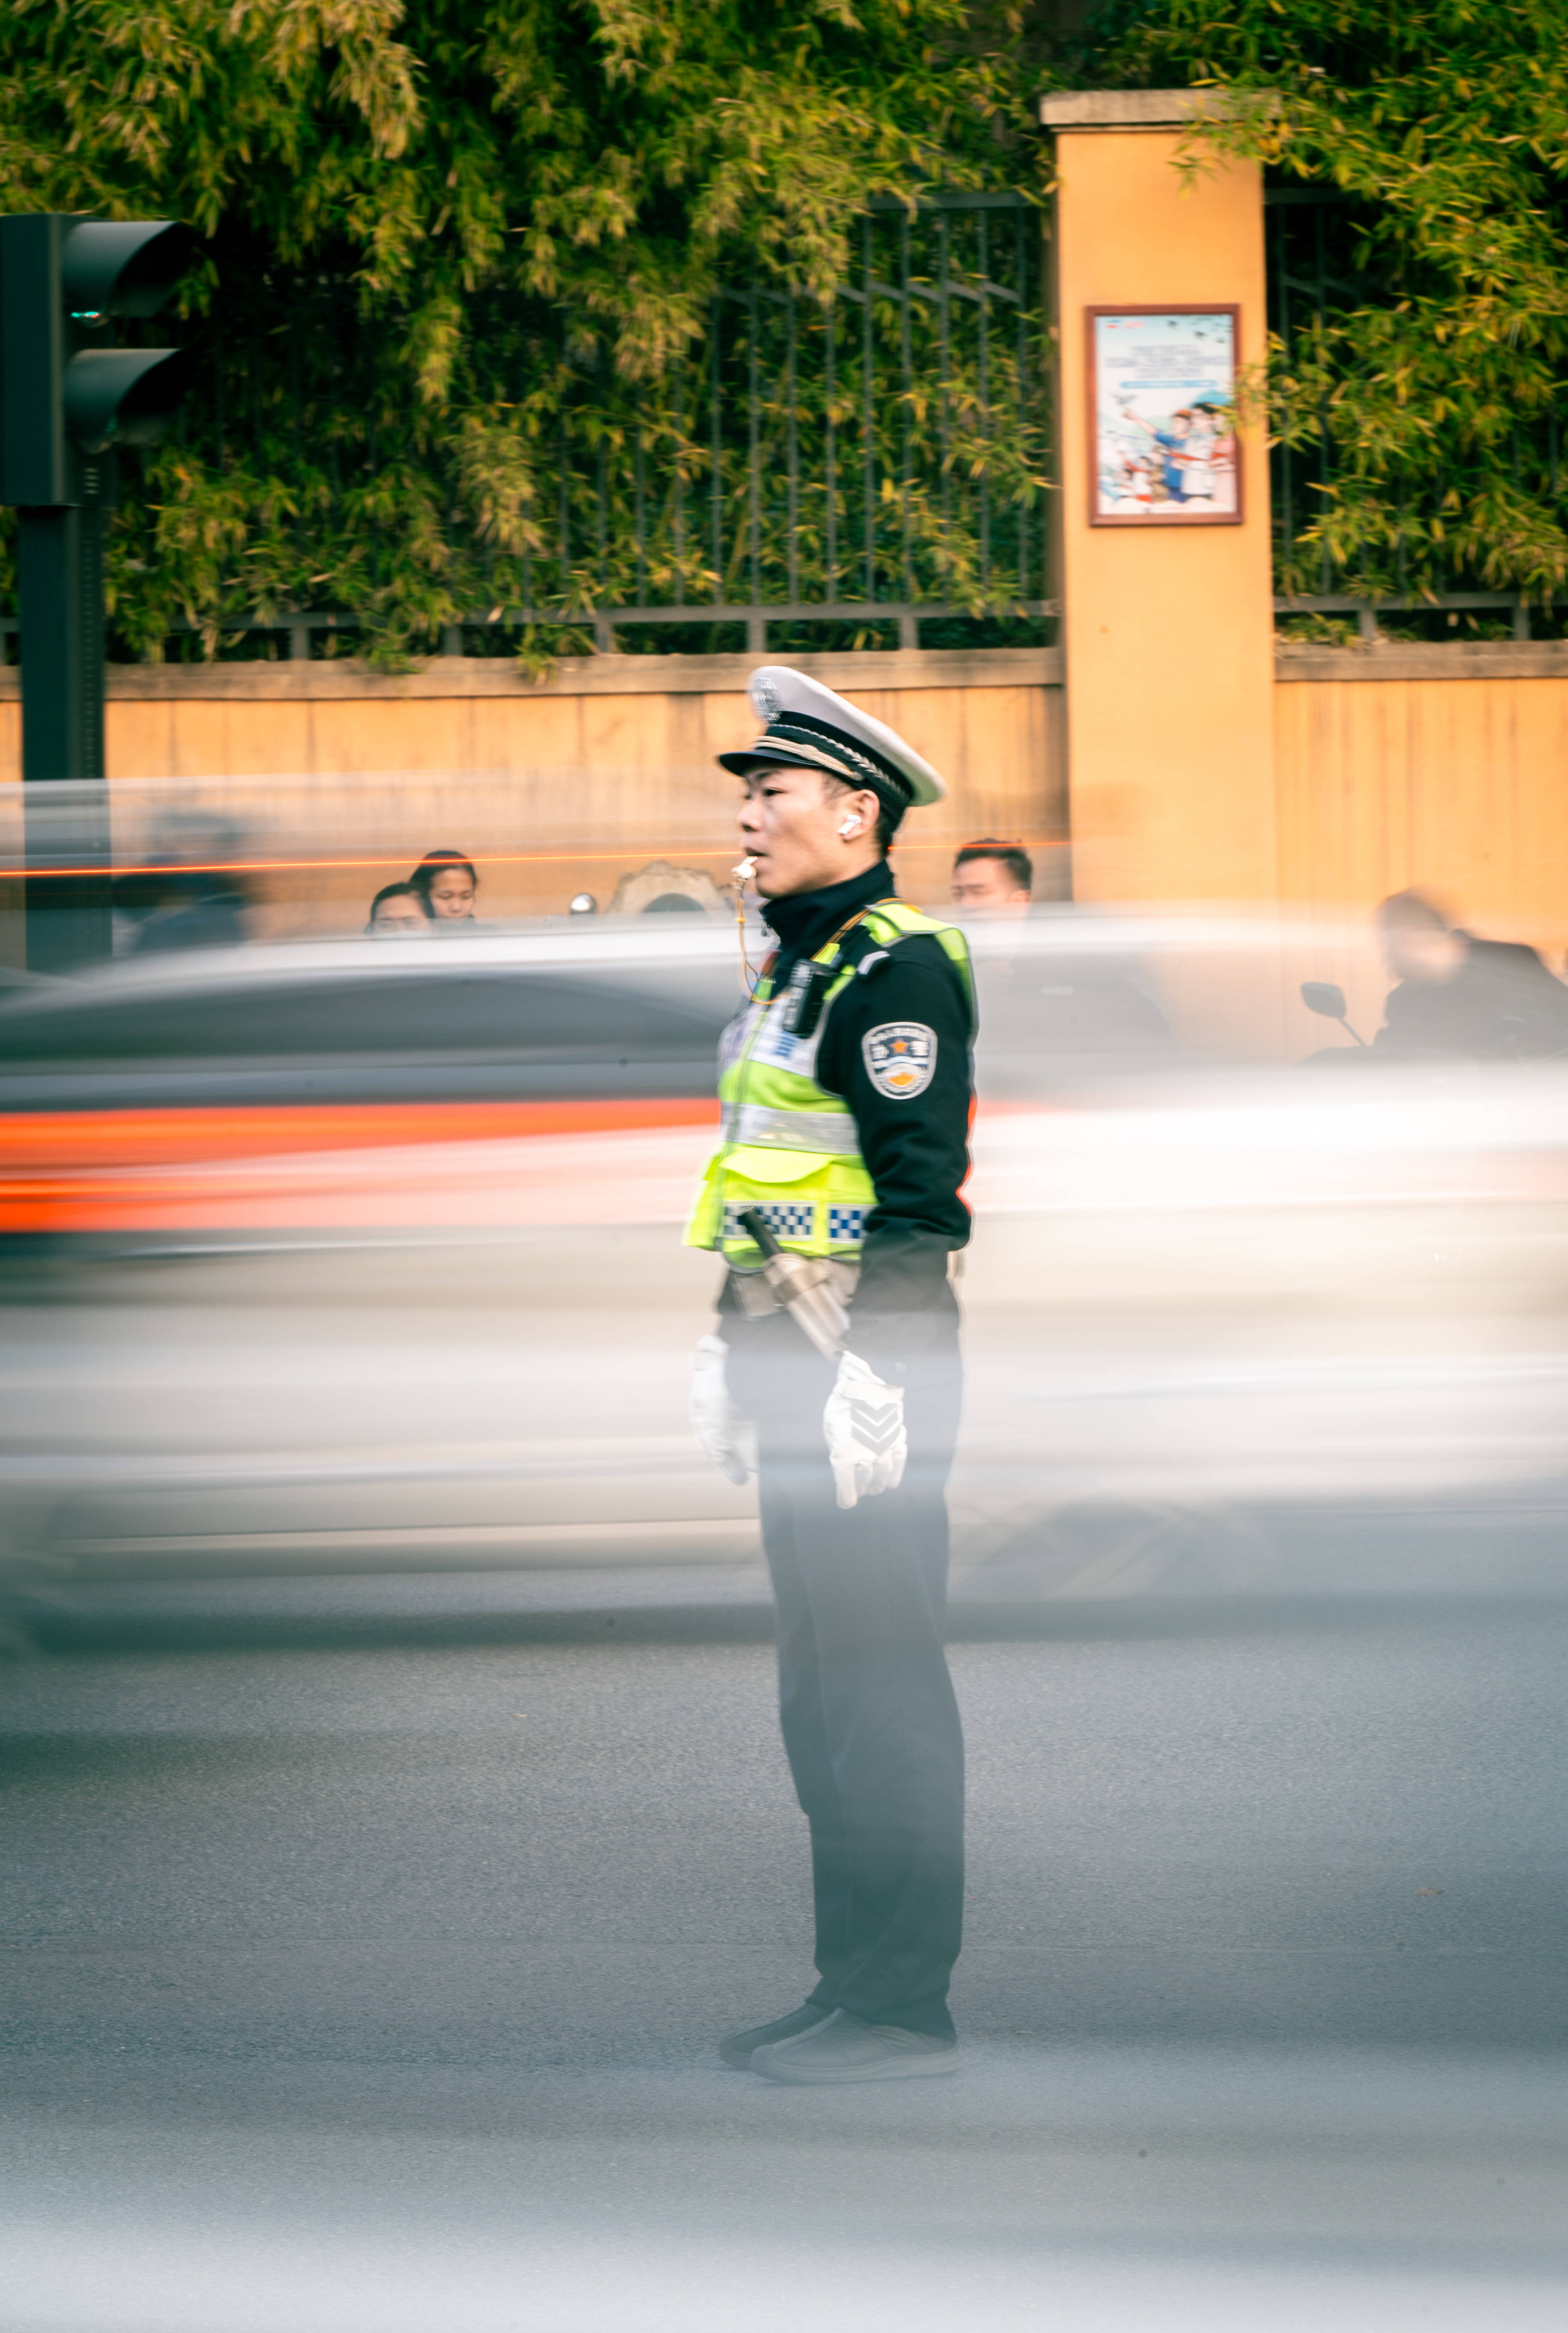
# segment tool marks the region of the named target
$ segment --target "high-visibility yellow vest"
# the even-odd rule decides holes
[[[718,1250],[742,1271],[760,1265],[760,1253],[738,1222],[741,1211],[755,1207],[781,1246],[803,1254],[852,1260],[858,1256],[875,1191],[861,1153],[856,1123],[846,1103],[817,1082],[814,1067],[833,1003],[859,972],[857,960],[843,960],[852,935],[864,930],[875,950],[891,949],[911,936],[935,937],[953,965],[972,1015],[972,975],[963,933],[896,899],[887,899],[859,915],[809,960],[816,965],[842,967],[831,975],[817,1025],[806,1035],[792,1035],[784,1025],[791,997],[765,975],[750,1004],[725,1032],[718,1089],[723,1112],[721,1144],[707,1166],[684,1235],[687,1245]]]

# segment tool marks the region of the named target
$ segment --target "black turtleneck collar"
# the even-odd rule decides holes
[[[879,900],[896,895],[891,867],[885,860],[843,882],[810,892],[786,896],[764,902],[763,918],[779,941],[779,960],[774,971],[775,986],[782,982],[797,960],[812,955],[828,942],[842,925],[859,911]]]

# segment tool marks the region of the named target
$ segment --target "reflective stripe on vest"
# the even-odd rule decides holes
[[[731,1106],[725,1115],[722,1139],[729,1146],[779,1147],[836,1155],[861,1155],[853,1116],[846,1110],[837,1113],[742,1103]]]
[[[722,1140],[705,1172],[685,1234],[687,1244],[721,1251],[741,1269],[756,1269],[761,1256],[739,1223],[740,1213],[755,1206],[781,1245],[798,1253],[848,1258],[857,1253],[876,1194],[860,1151],[858,1131],[847,1105],[816,1081],[815,1062],[832,1004],[858,973],[853,961],[831,982],[816,1032],[808,1039],[792,1038],[781,1026],[789,998],[766,980],[731,1028],[722,1056],[720,1094],[724,1112]],[[963,934],[895,899],[876,904],[815,954],[814,963],[834,964],[856,929],[864,929],[878,948],[890,949],[908,936],[935,937],[962,984],[972,1022],[972,983]]]

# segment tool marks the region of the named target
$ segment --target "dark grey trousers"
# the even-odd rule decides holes
[[[943,1645],[949,1543],[944,1489],[957,1433],[962,1381],[956,1350],[923,1359],[905,1396],[910,1458],[902,1487],[840,1510],[826,1454],[821,1414],[835,1375],[786,1314],[725,1320],[731,1399],[758,1422],[761,1529],[778,1609],[780,1723],[797,1794],[810,1824],[818,1982],[810,1999],[868,2020],[945,2036],[954,2031],[946,2002],[950,1975],[961,1946],[963,1887],[963,1743]]]

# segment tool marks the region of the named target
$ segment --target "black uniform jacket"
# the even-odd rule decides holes
[[[1555,978],[1533,949],[1517,944],[1492,942],[1462,933],[1468,945],[1466,959],[1454,977],[1445,982],[1403,982],[1390,993],[1385,1006],[1386,1022],[1374,1039],[1374,1048],[1383,1054],[1419,1056],[1424,1053],[1486,1060],[1538,1058],[1568,1052],[1568,989]]]
[[[971,1217],[959,1193],[969,1170],[968,1137],[972,1096],[970,1013],[960,974],[933,937],[904,938],[865,974],[857,974],[827,1008],[815,1070],[819,1084],[848,1103],[877,1199],[865,1225],[861,1275],[851,1306],[849,1346],[888,1382],[906,1375],[911,1358],[952,1349],[958,1310],[947,1276],[948,1254],[968,1243]],[[822,948],[856,913],[895,894],[890,870],[885,863],[842,884],[769,902],[763,913],[779,945],[770,970],[775,993],[787,984],[794,965]],[[873,1077],[871,1038],[884,1025],[917,1022],[935,1038],[935,1060],[930,1081],[918,1094],[898,1099]],[[728,1284],[720,1306],[729,1335],[737,1307]]]

